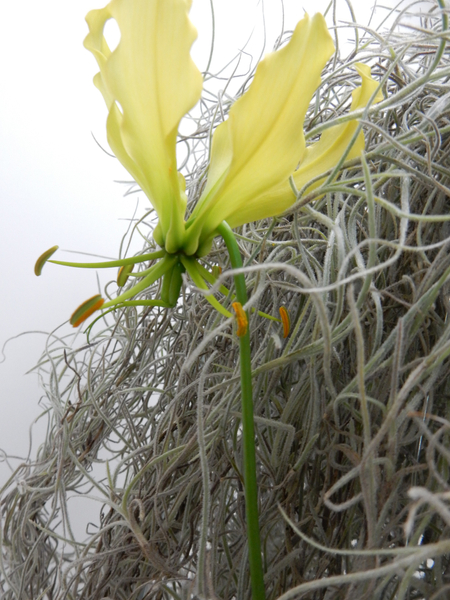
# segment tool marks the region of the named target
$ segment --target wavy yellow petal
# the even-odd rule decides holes
[[[352,120],[342,124],[328,129],[324,131],[319,141],[307,147],[299,168],[293,175],[297,189],[302,189],[310,180],[331,169],[337,165],[347,149],[358,126],[358,120]],[[287,210],[295,201],[295,196],[290,187],[288,179],[280,185],[276,186],[257,197],[250,203],[229,215],[227,221],[230,227],[234,228],[251,221],[275,216]],[[352,92],[351,112],[366,106],[379,85],[371,76],[371,70],[367,65],[356,63],[355,67],[362,79],[362,84]],[[361,131],[345,159],[349,160],[360,156],[365,144],[363,131]],[[384,97],[379,90],[374,98],[373,103],[381,101]],[[318,187],[324,180],[319,180],[306,189],[310,191]]]
[[[233,148],[230,128],[227,121],[218,126],[213,135],[211,150],[211,160],[208,171],[207,183],[194,212],[194,215],[199,212],[200,206],[206,201],[208,197],[213,197],[218,192],[228,173],[233,157]]]
[[[181,193],[176,164],[175,144],[179,122],[185,113],[195,105],[201,94],[202,76],[190,58],[190,49],[197,32],[187,16],[191,2],[186,0],[112,0],[105,8],[91,11],[86,18],[90,31],[85,40],[85,47],[93,53],[101,70],[93,80],[103,95],[110,112],[107,123],[108,140],[112,149],[149,198],[157,212],[160,220],[159,241],[166,246],[179,243],[184,231],[185,199]],[[103,35],[104,23],[111,18],[115,19],[120,29],[120,41],[115,50],[111,52]]]
[[[294,174],[294,179],[297,189],[301,189],[310,180],[336,166],[349,146],[359,124],[357,120],[351,120],[341,125],[325,130],[321,136],[320,140],[308,147],[299,168]],[[352,101],[350,111],[354,111],[365,107],[380,84],[371,77],[371,67],[358,62],[355,67],[362,79],[362,84],[352,92]],[[365,146],[364,133],[361,131],[346,157],[346,161],[359,157]],[[374,97],[373,104],[380,101],[384,98],[380,89]],[[322,182],[318,181],[310,187],[309,191],[319,186]]]
[[[335,49],[322,14],[316,14],[312,19],[307,15],[299,22],[289,43],[283,48],[267,56],[257,67],[254,79],[248,90],[231,108],[228,120],[216,130],[214,137],[219,136],[219,144],[214,139],[211,157],[211,171],[213,175],[213,185],[208,187],[193,213],[196,220],[189,235],[191,244],[195,247],[195,232],[201,232],[201,239],[206,239],[222,220],[275,185],[288,178],[301,158],[305,148],[303,129],[304,118],[311,99],[319,84],[321,71]],[[225,168],[223,175],[219,176],[220,170]],[[233,153],[230,159],[230,144]]]

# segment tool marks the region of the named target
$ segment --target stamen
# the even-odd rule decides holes
[[[290,319],[288,311],[282,306],[279,310],[280,315],[283,326],[283,338],[287,338],[290,332]]]
[[[220,266],[216,265],[215,265],[213,266],[212,267],[212,274],[215,279],[217,279],[222,273],[222,269]]]
[[[248,327],[248,321],[246,313],[243,308],[241,302],[232,302],[232,306],[236,313],[236,318],[238,327],[236,332],[238,337],[243,337],[247,333]]]
[[[105,300],[99,295],[95,295],[83,303],[75,310],[70,319],[70,323],[75,327],[77,327],[104,304]]]
[[[134,265],[132,264],[128,265],[125,265],[121,266],[118,272],[117,279],[117,284],[119,287],[123,287],[126,283],[128,279],[130,274],[133,271]]]
[[[35,264],[34,271],[36,276],[40,276],[42,271],[42,269],[45,264],[48,260],[56,251],[56,250],[60,247],[56,245],[44,252],[37,260]]]

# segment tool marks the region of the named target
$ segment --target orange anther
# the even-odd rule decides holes
[[[41,276],[42,269],[45,264],[49,259],[56,251],[59,247],[56,245],[51,248],[42,254],[37,260],[35,266],[34,271],[37,276]]]
[[[237,328],[237,333],[236,331],[238,337],[243,337],[247,333],[248,327],[248,321],[246,313],[243,308],[241,302],[232,302],[232,306],[236,314]]]
[[[123,287],[127,281],[130,273],[133,271],[134,265],[132,264],[130,265],[125,265],[121,267],[120,268],[118,272],[117,279],[117,284],[119,287]]]
[[[220,266],[214,265],[212,268],[212,274],[216,279],[220,276],[222,272],[222,268]]]
[[[287,338],[290,332],[290,319],[288,311],[282,306],[279,310],[280,315],[283,326],[283,338]]]
[[[75,310],[70,319],[70,322],[75,328],[83,322],[91,315],[103,305],[105,301],[100,295],[95,295],[84,302]]]

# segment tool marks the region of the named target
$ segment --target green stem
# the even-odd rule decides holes
[[[242,415],[243,453],[244,479],[248,545],[250,572],[252,592],[252,600],[265,600],[265,594],[261,553],[261,547],[259,523],[258,496],[256,473],[256,462],[253,408],[250,339],[249,330],[246,334],[239,338],[240,346],[241,393]],[[233,269],[242,268],[243,264],[238,245],[233,233],[228,224],[224,221],[217,229],[218,233],[223,237],[228,250]],[[247,302],[247,293],[244,274],[240,273],[234,276],[237,300],[244,306]]]

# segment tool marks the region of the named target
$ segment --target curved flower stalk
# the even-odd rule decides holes
[[[108,141],[115,154],[146,194],[158,216],[158,224],[153,235],[161,250],[137,257],[104,263],[72,263],[50,260],[57,264],[94,268],[121,266],[118,282],[121,287],[129,277],[136,277],[139,282],[116,298],[102,304],[97,297],[88,301],[75,312],[71,321],[75,326],[97,309],[129,304],[173,306],[180,293],[183,272],[187,272],[197,287],[205,290],[214,279],[197,260],[207,255],[222,222],[227,222],[232,229],[248,222],[282,214],[296,199],[288,183],[291,175],[300,189],[311,179],[335,166],[346,152],[349,159],[358,156],[365,146],[362,131],[349,151],[349,145],[359,124],[354,120],[327,130],[317,142],[306,148],[303,125],[309,104],[320,83],[320,73],[335,49],[322,15],[306,16],[298,23],[289,44],[260,61],[248,91],[231,106],[227,120],[217,127],[213,136],[210,164],[205,188],[190,216],[186,218],[185,182],[176,165],[176,139],[180,120],[201,98],[202,76],[190,57],[190,48],[196,37],[196,31],[188,17],[191,0],[112,0],[105,8],[91,11],[86,18],[90,30],[83,45],[94,55],[100,69],[93,81],[104,97],[108,109],[107,128]],[[352,111],[365,106],[378,87],[366,65],[356,65],[363,84],[353,91]],[[116,20],[122,36],[115,50],[111,51],[103,35],[104,24],[111,18]],[[152,300],[131,300],[159,279],[163,279],[161,298]],[[136,274],[132,273],[133,263],[159,260],[147,269]],[[210,294],[207,299],[226,317],[232,315]],[[35,272],[39,275],[43,265],[51,256],[47,250],[38,261]],[[382,99],[379,93],[373,101]]]

